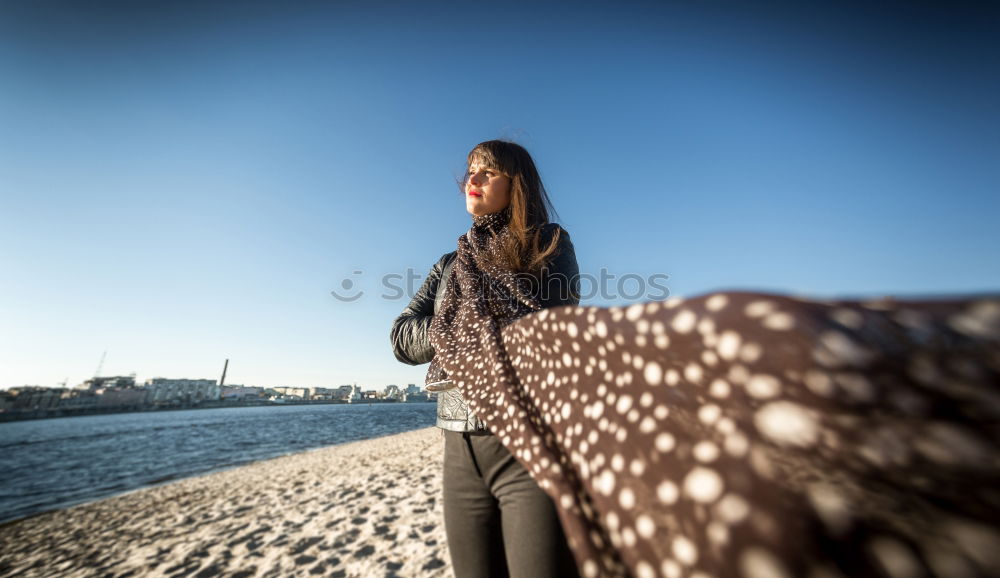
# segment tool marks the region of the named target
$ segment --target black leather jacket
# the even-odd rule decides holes
[[[442,256],[432,267],[426,279],[402,313],[393,323],[390,335],[394,354],[399,361],[412,365],[429,363],[435,354],[429,340],[428,330],[433,316],[441,307],[450,282],[452,266],[457,253],[453,251]],[[563,228],[556,252],[540,279],[537,293],[544,308],[566,305],[575,305],[579,303],[579,270],[573,245],[567,232]],[[475,433],[489,433],[488,428],[470,411],[458,388],[438,393],[438,407],[437,426],[446,430]],[[549,224],[543,229],[542,244],[543,248],[555,230],[562,229],[556,224]]]

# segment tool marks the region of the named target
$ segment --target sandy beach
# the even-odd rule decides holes
[[[444,533],[441,494],[442,436],[436,427],[295,454],[141,490],[0,525],[0,576],[225,576],[238,577],[336,576],[341,577],[452,576]]]

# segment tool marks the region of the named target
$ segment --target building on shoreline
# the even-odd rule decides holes
[[[216,380],[206,379],[181,379],[153,378],[147,380],[144,385],[149,392],[149,402],[155,404],[185,404],[211,400],[221,400],[221,389]]]
[[[134,374],[127,376],[115,376],[95,377],[87,380],[77,388],[85,391],[94,392],[105,390],[109,388],[116,389],[122,389],[135,388],[136,386]]]
[[[263,387],[248,387],[240,385],[228,385],[221,388],[220,395],[220,399],[238,401],[267,399]]]
[[[30,410],[59,408],[65,388],[56,388],[37,386],[24,386],[9,389],[3,392],[6,399],[3,405],[11,410]]]

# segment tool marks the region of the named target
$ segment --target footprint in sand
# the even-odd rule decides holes
[[[354,552],[353,556],[356,558],[365,558],[372,555],[375,551],[375,547],[371,545],[366,545]]]

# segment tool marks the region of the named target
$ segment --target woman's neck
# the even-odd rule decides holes
[[[511,216],[511,208],[509,206],[499,211],[479,216],[473,216],[473,228],[485,231],[497,232],[509,224]]]

